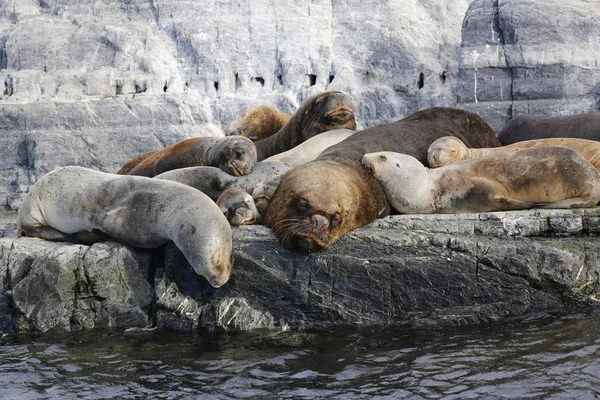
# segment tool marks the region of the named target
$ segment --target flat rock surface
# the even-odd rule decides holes
[[[600,294],[598,279],[600,272],[600,208],[581,210],[536,210],[480,214],[391,216],[354,231],[325,251],[314,254],[293,253],[284,248],[265,226],[251,226],[234,229],[235,261],[231,281],[222,288],[214,289],[203,278],[196,275],[175,246],[168,245],[165,252],[139,250],[111,242],[86,246],[50,242],[33,238],[2,238],[0,242],[0,296],[8,300],[0,319],[6,332],[44,332],[51,329],[72,330],[111,326],[126,327],[169,327],[181,330],[243,330],[260,328],[297,329],[343,325],[393,325],[440,326],[470,324],[500,320],[536,311],[597,304]]]

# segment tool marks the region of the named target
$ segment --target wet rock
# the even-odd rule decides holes
[[[39,239],[0,239],[0,297],[0,324],[18,332],[33,331],[88,329],[107,326],[140,327],[156,326],[185,330],[303,329],[313,327],[379,325],[448,326],[496,321],[537,311],[596,305],[600,299],[600,245],[598,241],[600,208],[580,210],[533,210],[476,214],[391,216],[352,232],[325,251],[314,254],[293,253],[282,247],[268,228],[259,225],[234,228],[235,261],[231,281],[217,290],[195,273],[175,246],[170,243],[164,250],[144,251],[109,242],[86,246],[47,242]]]

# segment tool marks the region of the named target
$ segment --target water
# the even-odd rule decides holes
[[[589,399],[600,398],[600,314],[591,312],[577,315],[542,315],[502,324],[432,332],[401,329],[344,329],[315,332],[259,332],[215,335],[166,332],[140,333],[108,331],[57,336],[46,335],[36,339],[24,340],[0,347],[0,399],[66,398],[96,399],[109,398],[156,398],[160,399],[213,398],[310,398],[353,399],[389,398],[432,399],[498,398]]]

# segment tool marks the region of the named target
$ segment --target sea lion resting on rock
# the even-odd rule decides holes
[[[325,132],[311,138],[291,149],[285,152],[277,154],[264,160],[266,161],[280,161],[297,167],[315,159],[326,149],[344,140],[356,132],[354,130],[344,129],[338,129],[326,132]]]
[[[255,187],[252,192],[252,196],[256,207],[260,215],[264,218],[265,215],[275,193],[280,183],[280,180],[272,180],[258,183]]]
[[[354,117],[352,104],[349,98],[341,92],[333,91],[327,91],[310,97],[306,100],[283,128],[275,134],[262,140],[255,142],[259,162],[269,157],[289,150],[310,138],[320,133],[336,129],[356,129],[356,123]]]
[[[368,153],[363,158],[363,164],[382,184],[392,207],[402,213],[470,213],[524,209],[536,207],[551,208],[568,208],[593,207],[600,199],[600,173],[573,149],[558,147],[531,148],[513,152],[492,154],[479,158],[468,159],[439,168],[429,169],[412,156],[398,153],[386,152]]]
[[[246,111],[238,118],[233,121],[229,126],[229,135],[240,135],[254,141],[264,139],[278,132],[291,119],[292,115],[287,113],[281,112],[271,107],[264,105],[251,108]]]
[[[199,137],[184,140],[159,150],[141,155],[127,163],[117,174],[137,175],[151,177],[175,169],[197,166],[211,166],[216,167],[232,175],[239,176],[248,174],[253,168],[257,159],[256,149],[252,141],[246,138],[238,136],[232,136],[224,138],[208,137]]]
[[[247,192],[241,189],[232,188],[223,192],[219,197],[216,202],[219,207],[229,222],[233,226],[246,225],[260,223],[261,216],[256,206],[252,196]]]
[[[174,181],[190,186],[201,191],[215,201],[226,190],[232,188],[242,189],[251,194],[255,186],[260,182],[273,181],[280,181],[283,175],[294,168],[290,165],[280,162],[258,162],[250,174],[238,177],[232,176],[214,167],[192,167],[173,170],[156,176],[154,179],[162,179]]]
[[[361,163],[364,154],[377,151],[395,151],[410,154],[425,162],[428,146],[437,138],[451,134],[460,138],[471,147],[491,147],[500,145],[492,129],[476,114],[457,109],[440,107],[423,110],[394,123],[374,127],[354,134],[344,141],[325,150],[318,158],[287,173],[281,182],[266,213],[264,223],[273,229],[282,242],[290,249],[307,252],[317,251],[327,247],[349,231],[365,225],[380,217],[386,216],[390,211],[389,203],[380,183],[366,172]]]
[[[506,145],[527,140],[547,138],[560,138],[567,137],[600,141],[600,112],[594,112],[592,113],[580,114],[558,117],[547,117],[528,115],[520,115],[513,118],[506,124],[498,134],[499,141],[504,145]]]
[[[428,150],[428,158],[429,166],[433,168],[443,166],[448,164],[466,159],[482,157],[493,154],[498,154],[517,151],[529,148],[556,146],[561,146],[569,148],[575,151],[593,165],[596,169],[600,171],[600,142],[582,139],[564,138],[555,138],[532,140],[520,142],[505,146],[494,148],[470,149],[459,139],[455,137],[447,136],[438,139],[432,143]]]
[[[144,248],[156,248],[171,240],[182,252],[197,274],[204,276],[213,287],[220,287],[229,280],[232,262],[232,234],[229,224],[216,204],[199,191],[178,183],[133,176],[121,176],[72,166],[58,169],[45,175],[38,180],[28,193],[19,212],[18,227],[18,236],[29,236],[53,240],[91,243],[109,238],[128,245]]]

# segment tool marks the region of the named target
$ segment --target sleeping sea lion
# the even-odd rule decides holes
[[[233,121],[229,126],[229,131],[228,135],[240,135],[254,141],[264,139],[278,132],[291,119],[292,115],[287,113],[281,112],[271,107],[264,105],[251,108],[246,111],[238,118]]]
[[[219,197],[216,202],[219,207],[229,222],[232,226],[247,225],[260,223],[261,219],[261,215],[257,209],[252,196],[247,192],[241,189],[232,188],[223,192]]]

